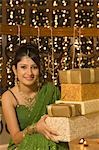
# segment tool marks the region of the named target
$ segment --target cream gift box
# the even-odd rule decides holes
[[[81,112],[78,112],[82,115],[84,115],[92,113],[99,112],[99,99],[95,99],[93,100],[83,101],[79,102],[75,101],[67,101],[59,100],[54,102],[57,104],[61,104],[59,103],[63,104],[67,104],[70,105],[68,104],[72,105],[70,104],[74,105],[76,104],[77,105],[78,104],[80,109],[78,110]]]
[[[78,83],[82,84],[80,83],[95,83],[99,82],[99,68],[81,68],[83,69],[78,69],[64,70],[66,71],[60,70],[59,73],[59,80],[61,84],[68,83],[72,83],[73,84]]]
[[[47,117],[47,119],[45,120],[48,126],[54,130],[56,130],[58,134],[59,135],[54,138],[60,141],[67,142],[69,142],[73,140],[87,137],[94,135],[99,134],[99,113],[92,113],[92,114],[85,116],[79,116],[67,118],[65,117]]]
[[[65,101],[83,101],[95,99],[99,99],[99,83],[95,83],[91,84],[61,84],[61,99]]]

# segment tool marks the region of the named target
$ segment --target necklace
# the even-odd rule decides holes
[[[23,98],[25,106],[26,106],[31,109],[31,107],[35,104],[36,100],[36,92],[35,94],[33,93],[30,97],[24,94],[25,93],[21,91],[18,85],[18,90],[21,97]]]
[[[24,95],[22,91],[20,91],[20,95],[23,97],[25,105],[29,108],[31,108],[35,103],[35,97],[36,93],[34,96],[29,97]]]

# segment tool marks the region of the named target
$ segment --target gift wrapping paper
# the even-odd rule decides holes
[[[99,82],[99,68],[81,68],[83,69],[78,69],[64,70],[66,71],[60,70],[59,73],[59,80],[61,84],[68,83],[72,83],[73,84],[78,83],[82,84],[80,83],[95,83]]]
[[[65,101],[85,101],[95,99],[99,99],[99,83],[95,83],[91,84],[61,84],[61,99]]]
[[[45,120],[48,126],[54,130],[58,133],[58,136],[54,137],[56,139],[63,142],[69,142],[73,140],[87,137],[94,135],[95,135],[99,134],[99,113],[91,113],[93,114],[83,116],[71,117],[70,118],[64,117],[47,117],[47,119]]]

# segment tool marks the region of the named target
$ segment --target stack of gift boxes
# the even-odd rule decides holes
[[[59,77],[61,85],[61,99],[59,100],[54,104],[47,106],[48,113],[50,117],[46,118],[46,122],[49,126],[58,131],[59,136],[56,138],[60,141],[68,142],[78,138],[82,138],[91,136],[97,134],[99,134],[99,68],[86,68],[84,69],[75,69],[63,71],[59,71]]]

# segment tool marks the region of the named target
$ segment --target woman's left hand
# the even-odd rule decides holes
[[[49,115],[46,115],[42,116],[40,120],[36,123],[36,130],[37,132],[42,134],[48,139],[58,143],[59,142],[56,137],[58,136],[57,132],[53,130],[48,127],[45,121],[48,116]]]

